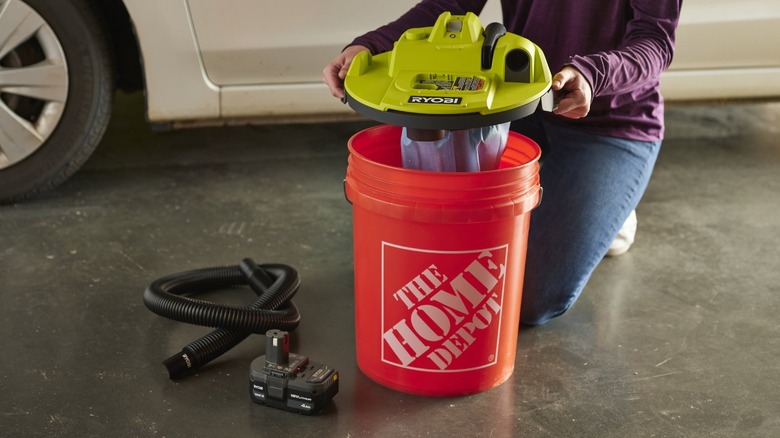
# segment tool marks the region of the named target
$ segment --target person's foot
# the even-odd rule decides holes
[[[635,210],[631,212],[631,213],[620,229],[617,236],[613,241],[608,250],[606,255],[612,257],[621,255],[628,251],[634,241],[637,228],[637,218]]]

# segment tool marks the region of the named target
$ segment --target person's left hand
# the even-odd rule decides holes
[[[553,77],[552,86],[557,104],[553,111],[555,114],[570,118],[576,119],[584,117],[589,113],[592,96],[591,86],[582,74],[575,68],[570,66],[566,66]]]

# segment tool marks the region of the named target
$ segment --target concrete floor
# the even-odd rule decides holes
[[[780,177],[780,103],[759,103],[716,106],[671,106],[667,111],[668,133],[653,179],[639,211],[639,233],[634,247],[624,256],[603,261],[572,311],[544,326],[520,331],[515,373],[508,382],[486,393],[459,398],[436,399],[405,395],[376,385],[357,370],[354,353],[351,210],[343,195],[347,138],[369,123],[216,128],[153,133],[143,119],[140,96],[122,96],[105,140],[87,166],[61,188],[25,203],[0,209],[0,333],[0,427],[3,436],[310,436],[641,437],[780,437]],[[249,362],[263,352],[264,336],[253,336],[194,376],[172,383],[160,362],[207,330],[163,319],[145,308],[141,295],[149,282],[163,275],[193,268],[236,263],[249,255],[259,262],[289,263],[300,272],[303,283],[295,300],[304,318],[293,339],[293,349],[339,369],[342,384],[333,404],[318,416],[306,417],[256,405],[248,397]],[[235,289],[211,298],[230,303],[251,302],[252,293]]]

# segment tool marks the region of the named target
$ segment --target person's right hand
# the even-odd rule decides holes
[[[356,54],[362,51],[370,51],[367,47],[359,45],[353,45],[346,48],[334,59],[327,65],[323,71],[323,80],[328,86],[333,96],[343,100],[344,97],[344,79],[351,63]]]

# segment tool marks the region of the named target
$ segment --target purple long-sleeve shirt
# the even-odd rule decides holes
[[[572,65],[584,75],[592,87],[593,97],[589,116],[576,120],[549,114],[557,122],[575,126],[599,134],[645,141],[660,141],[663,136],[663,101],[659,89],[659,76],[670,64],[674,49],[675,33],[682,0],[502,0],[503,23],[509,31],[524,36],[539,46],[544,52],[553,74],[566,65]],[[423,0],[395,21],[355,39],[352,44],[364,45],[376,53],[391,50],[395,41],[409,28],[431,26],[443,10],[460,16],[470,11],[480,13],[487,0]]]

